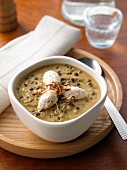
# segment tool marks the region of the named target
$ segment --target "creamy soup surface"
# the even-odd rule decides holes
[[[40,119],[51,122],[61,122],[69,120],[79,116],[88,110],[98,102],[101,97],[101,93],[100,88],[96,80],[91,76],[87,73],[71,65],[65,64],[52,64],[54,65],[50,65],[39,68],[25,76],[19,83],[17,86],[17,90],[16,95],[20,103],[32,114]],[[76,86],[85,90],[87,94],[87,97],[83,99],[77,100],[68,100],[63,97],[63,95],[59,95],[57,103],[52,106],[51,108],[38,111],[37,107],[38,105],[39,98],[41,97],[43,93],[46,88],[44,83],[43,82],[43,74],[49,70],[52,70],[58,73],[61,79],[61,86]]]

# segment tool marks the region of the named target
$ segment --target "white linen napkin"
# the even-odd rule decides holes
[[[56,55],[63,55],[68,51],[69,51],[74,44],[79,40],[81,36],[80,31],[79,29],[72,27],[54,18],[49,16],[44,16],[37,26],[34,31],[31,31],[31,32],[13,40],[1,48],[0,49],[0,113],[4,111],[9,105],[10,103],[7,90],[8,84],[12,76],[16,73],[29,65],[30,65],[40,60],[45,57]]]

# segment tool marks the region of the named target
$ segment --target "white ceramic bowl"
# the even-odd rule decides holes
[[[49,141],[56,142],[64,142],[69,141],[76,138],[85,132],[93,123],[98,115],[104,104],[107,94],[107,86],[105,80],[98,74],[90,68],[84,64],[77,60],[69,57],[63,56],[52,56],[42,60],[33,65],[32,65],[27,68],[26,68],[14,76],[11,80],[8,87],[8,90],[11,103],[17,115],[24,124],[34,133],[44,139]],[[55,63],[70,64],[79,68],[87,72],[94,77],[99,84],[100,85],[101,93],[101,98],[93,107],[83,114],[78,117],[68,121],[62,122],[50,122],[44,121],[34,116],[28,111],[23,107],[17,99],[15,94],[16,92],[16,88],[17,84],[25,75],[38,68],[42,66],[49,65]]]

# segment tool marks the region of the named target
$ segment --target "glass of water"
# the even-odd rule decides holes
[[[83,26],[84,28],[83,16],[83,12],[86,8],[96,6],[102,5],[105,6],[110,6],[115,7],[115,0],[63,0],[61,8],[61,11],[64,18],[70,22],[78,26]]]
[[[103,6],[95,6],[97,7],[88,8],[84,11],[83,15],[85,24],[86,34],[87,38],[89,42],[93,47],[101,49],[110,47],[114,44],[120,30],[123,19],[123,15],[121,11],[118,9],[113,7]]]

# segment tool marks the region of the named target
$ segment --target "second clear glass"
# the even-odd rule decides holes
[[[61,9],[63,17],[70,22],[78,26],[84,26],[83,17],[83,12],[87,7],[91,7],[100,5],[105,6],[103,5],[108,6],[116,7],[115,6],[115,0],[63,0]]]

